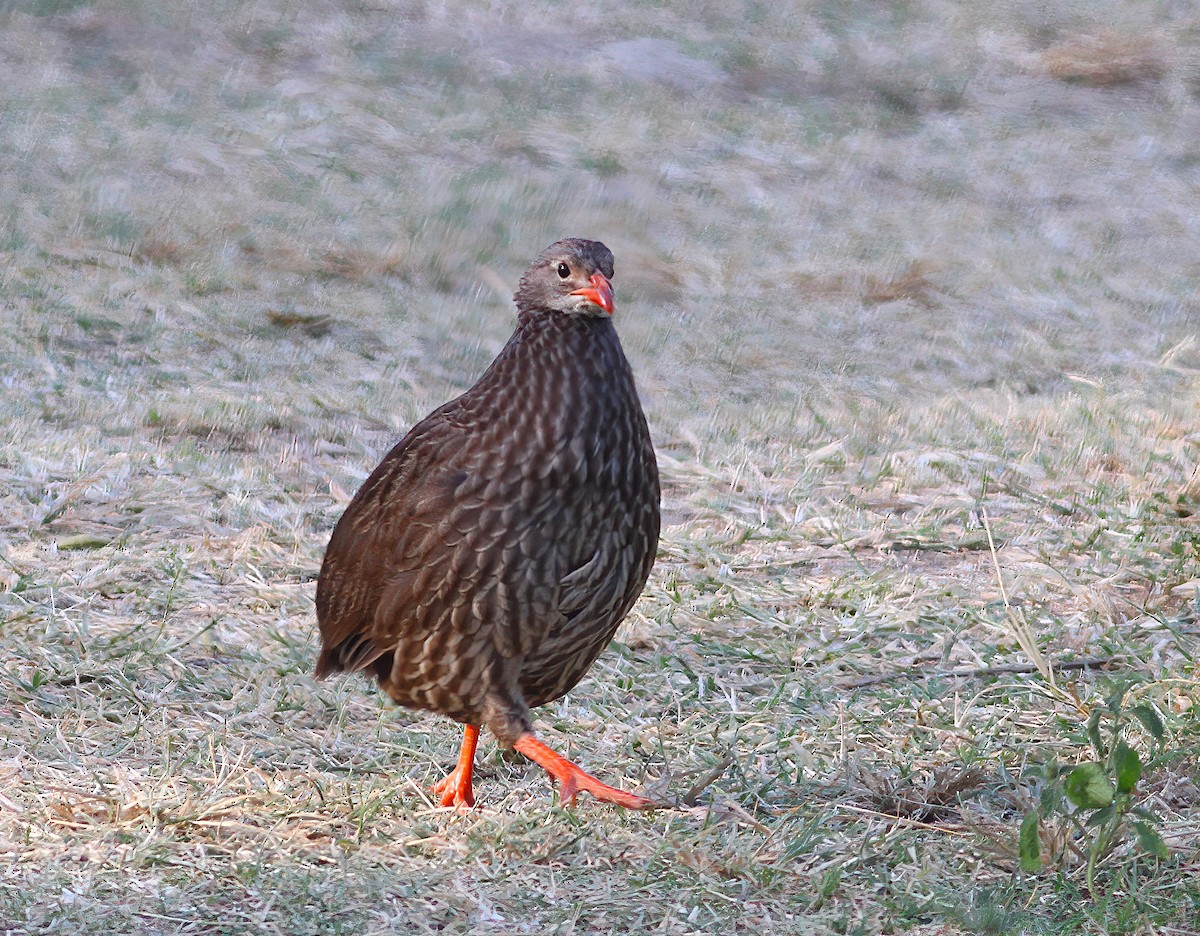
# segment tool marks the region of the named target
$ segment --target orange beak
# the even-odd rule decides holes
[[[614,310],[613,289],[609,280],[601,272],[595,272],[590,278],[591,287],[575,290],[570,294],[581,296],[596,306],[602,309],[611,316]]]

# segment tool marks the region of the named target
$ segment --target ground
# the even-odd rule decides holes
[[[768,932],[772,933],[1200,933],[1199,470],[1200,17],[1184,4],[622,2],[608,5],[260,0],[16,0],[0,8],[0,379],[0,715],[0,933]],[[362,679],[315,680],[314,581],[330,530],[355,488],[412,421],[469,385],[508,337],[516,278],[533,255],[562,235],[603,239],[616,254],[617,323],[639,381],[664,475],[664,534],[652,581],[610,649],[570,696],[536,712],[541,735],[605,780],[658,797],[668,808],[637,815],[582,799],[566,810],[539,769],[482,744],[474,811],[435,809],[428,787],[455,762],[457,727],[436,716],[398,710]]]

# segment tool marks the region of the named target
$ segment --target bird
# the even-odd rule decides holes
[[[474,386],[417,422],[366,479],[333,529],[319,574],[315,603],[322,645],[314,672],[319,679],[338,672],[364,672],[399,706],[439,713],[465,726],[457,765],[433,789],[443,807],[473,807],[473,767],[481,727],[544,769],[558,785],[560,802],[571,806],[578,792],[630,809],[653,809],[653,799],[608,786],[544,744],[534,733],[531,710],[559,698],[578,684],[610,641],[649,579],[660,532],[660,482],[655,452],[632,372],[614,326],[614,254],[599,241],[568,237],[547,247],[524,272],[515,293],[517,328]]]

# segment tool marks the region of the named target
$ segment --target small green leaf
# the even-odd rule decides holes
[[[1019,853],[1021,870],[1028,873],[1035,873],[1041,869],[1042,863],[1040,855],[1039,822],[1037,810],[1029,810],[1022,821],[1019,834]]]
[[[1169,850],[1165,842],[1155,829],[1145,822],[1138,821],[1134,823],[1138,838],[1139,845],[1143,851],[1160,859],[1165,859],[1169,857]]]
[[[61,551],[99,548],[107,545],[111,542],[111,538],[86,533],[62,537],[57,540],[57,547]]]
[[[1136,785],[1142,773],[1142,766],[1138,752],[1122,740],[1117,742],[1114,752],[1114,763],[1118,793],[1130,793]]]
[[[1139,720],[1155,741],[1162,742],[1165,737],[1165,727],[1161,718],[1155,709],[1146,702],[1133,707],[1129,711]]]
[[[1099,724],[1102,713],[1101,708],[1094,708],[1090,716],[1086,728],[1087,735],[1098,757],[1103,757],[1105,753],[1099,729]]]
[[[1105,773],[1102,764],[1090,762],[1075,767],[1067,776],[1064,785],[1066,795],[1075,806],[1085,809],[1097,809],[1107,806],[1113,801],[1114,793],[1112,785]]]
[[[1058,779],[1046,784],[1043,788],[1040,795],[1040,811],[1043,816],[1049,816],[1058,811],[1061,805],[1063,797],[1063,783]]]
[[[1129,683],[1124,680],[1117,680],[1112,686],[1111,692],[1107,697],[1105,703],[1108,710],[1114,714],[1119,715],[1121,711],[1123,702],[1129,688]]]
[[[1116,805],[1110,803],[1109,805],[1095,811],[1086,821],[1085,826],[1091,828],[1108,822],[1116,811]]]

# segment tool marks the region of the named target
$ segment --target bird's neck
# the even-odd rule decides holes
[[[556,332],[566,332],[575,331],[582,334],[590,331],[612,327],[612,319],[606,315],[588,315],[577,313],[569,313],[553,310],[529,308],[518,305],[518,322],[517,333],[540,331]]]
[[[481,382],[505,384],[518,379],[526,391],[564,405],[592,406],[597,397],[608,400],[607,405],[618,405],[634,392],[632,375],[612,322],[608,317],[592,317],[552,312],[522,314],[516,331]]]

